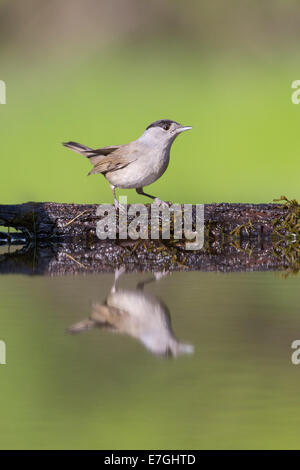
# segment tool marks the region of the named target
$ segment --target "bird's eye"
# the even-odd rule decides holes
[[[170,124],[168,123],[163,125],[163,129],[167,131],[168,130],[170,129]]]

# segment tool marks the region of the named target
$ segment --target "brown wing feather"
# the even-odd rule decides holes
[[[100,173],[104,174],[108,172],[115,171],[125,167],[137,159],[137,153],[134,151],[130,151],[130,148],[126,149],[123,145],[122,148],[119,147],[109,155],[102,158],[94,164],[94,168],[88,174],[95,174]]]
[[[112,153],[117,150],[120,146],[109,146],[107,147],[101,148],[93,150],[87,151],[85,153],[86,156],[89,160],[94,166],[103,160],[104,157]]]
[[[121,146],[109,146],[105,147],[96,149],[90,149],[90,151],[86,151],[85,153],[88,158],[99,155],[103,155],[104,156],[108,155],[118,149]]]

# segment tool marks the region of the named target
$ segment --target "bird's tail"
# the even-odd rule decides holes
[[[73,325],[67,329],[67,332],[74,334],[80,333],[87,330],[92,329],[96,324],[96,322],[90,319],[85,319]]]
[[[90,157],[90,153],[93,149],[84,145],[74,142],[65,142],[67,143],[63,143],[63,145],[72,150],[88,158]]]
[[[84,145],[74,142],[65,142],[67,143],[63,143],[63,145],[72,150],[84,156],[89,159],[90,163],[95,166],[98,163],[102,161],[104,157],[110,154],[119,148],[119,146],[113,146],[105,147],[97,149],[93,149]]]

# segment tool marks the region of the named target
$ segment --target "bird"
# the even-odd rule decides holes
[[[160,119],[150,124],[138,139],[127,144],[110,146],[94,149],[72,141],[63,143],[64,146],[86,157],[94,167],[88,174],[103,174],[109,183],[113,193],[115,208],[120,210],[122,208],[116,196],[116,188],[129,189],[136,189],[137,194],[146,196],[152,199],[158,204],[168,204],[154,196],[143,191],[144,186],[148,186],[161,177],[168,167],[170,156],[170,148],[176,137],[183,132],[193,128],[190,126],[184,126],[175,121],[168,119]]]
[[[117,282],[121,275],[125,272],[125,268],[121,267],[115,271],[115,277],[113,285],[105,301],[93,303],[91,316],[80,321],[68,328],[67,331],[72,334],[76,334],[94,328],[104,329],[112,332],[124,334],[132,337],[138,340],[153,354],[159,356],[169,356],[174,357],[186,354],[191,354],[195,351],[192,345],[180,342],[175,336],[172,329],[170,313],[168,307],[158,298],[152,294],[144,291],[144,286],[151,282],[160,280],[168,273],[164,272],[154,273],[154,277],[138,283],[135,289],[125,289],[117,287]]]

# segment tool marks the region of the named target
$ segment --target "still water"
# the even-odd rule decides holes
[[[113,274],[103,274],[56,277],[2,275],[0,282],[0,339],[6,343],[6,364],[0,365],[1,400],[0,405],[0,448],[71,448],[128,449],[133,448],[160,449],[299,448],[300,406],[300,365],[293,365],[291,343],[300,337],[299,275],[285,277],[278,272],[224,274],[197,272],[178,272],[170,275],[128,274],[118,271],[116,280]]]

